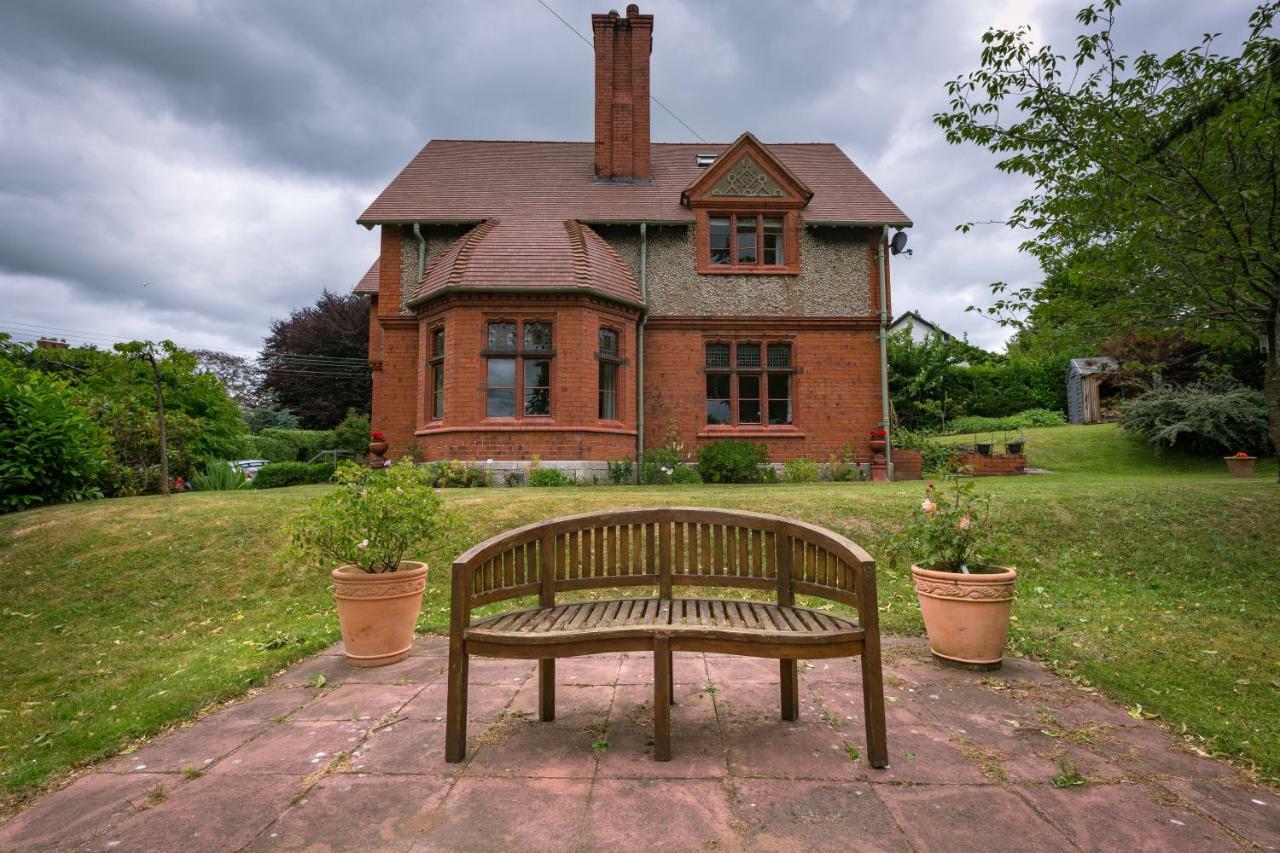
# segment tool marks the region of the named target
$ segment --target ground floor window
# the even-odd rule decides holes
[[[445,366],[444,343],[444,328],[437,328],[431,331],[432,355],[429,362],[429,368],[431,379],[431,396],[430,407],[432,419],[438,420],[443,418],[444,410],[444,374]]]
[[[552,324],[544,321],[502,321],[487,323],[485,350],[483,354],[486,360],[486,417],[549,417],[552,413],[551,376],[554,353]]]
[[[604,420],[618,420],[618,372],[620,363],[619,348],[619,333],[612,329],[600,329],[598,335],[598,418]]]
[[[710,341],[705,348],[706,400],[706,423],[712,425],[790,425],[793,421],[792,390],[793,367],[790,342],[742,341]]]

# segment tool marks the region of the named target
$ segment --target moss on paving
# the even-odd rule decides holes
[[[326,487],[314,487],[121,499],[37,509],[0,518],[0,785],[10,807],[68,769],[114,752],[264,681],[271,672],[338,639],[326,571],[297,565],[282,554],[282,525]],[[1140,713],[1155,714],[1209,752],[1236,758],[1272,782],[1280,778],[1280,670],[1275,649],[1280,636],[1280,501],[1273,460],[1262,463],[1252,481],[1230,480],[1221,461],[1157,456],[1138,442],[1106,425],[1027,430],[1029,462],[1054,474],[978,481],[980,490],[997,496],[996,517],[1015,535],[999,559],[1021,570],[1011,645]],[[449,561],[463,547],[507,528],[556,515],[610,507],[673,504],[726,506],[793,516],[842,531],[879,556],[883,535],[905,516],[920,496],[920,483],[739,486],[622,487],[449,491],[446,497],[466,524],[457,537],[421,555],[433,565],[420,628],[443,631],[447,621]],[[892,634],[923,632],[907,571],[881,565],[879,578],[883,625]]]

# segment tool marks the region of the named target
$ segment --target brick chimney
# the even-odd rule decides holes
[[[599,180],[646,181],[650,178],[649,65],[652,43],[653,15],[640,15],[638,4],[629,4],[625,19],[615,11],[592,16],[595,57],[595,175]]]
[[[38,349],[68,349],[69,346],[65,339],[57,339],[42,337],[37,340],[36,345]]]

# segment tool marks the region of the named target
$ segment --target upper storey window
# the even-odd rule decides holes
[[[710,264],[717,267],[759,268],[786,267],[785,217],[758,215],[730,214],[723,216],[711,215],[708,219],[708,256]]]
[[[769,149],[748,133],[720,155],[682,194],[682,203],[695,211],[695,258],[697,271],[704,274],[753,274],[776,275],[797,274],[801,271],[800,256],[801,212],[814,194]]]

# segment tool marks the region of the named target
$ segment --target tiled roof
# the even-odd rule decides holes
[[[459,288],[526,289],[588,289],[635,304],[641,303],[640,292],[630,271],[610,246],[591,229],[573,220],[559,221],[544,219],[486,219],[450,245],[444,252],[429,260],[425,275],[410,298],[410,303],[418,303],[445,289]]]
[[[357,294],[371,294],[376,295],[379,290],[379,261],[375,260],[368,270],[360,280],[353,292]]]
[[[366,225],[401,222],[473,222],[492,217],[512,223],[518,220],[562,223],[573,218],[584,222],[693,221],[693,212],[680,204],[681,192],[704,172],[695,162],[695,154],[720,154],[729,144],[656,143],[652,147],[652,181],[647,184],[602,183],[593,181],[594,144],[589,142],[549,142],[434,140],[427,144],[357,220]],[[766,148],[815,194],[801,213],[806,221],[910,225],[910,220],[837,146],[828,143],[770,144]]]

